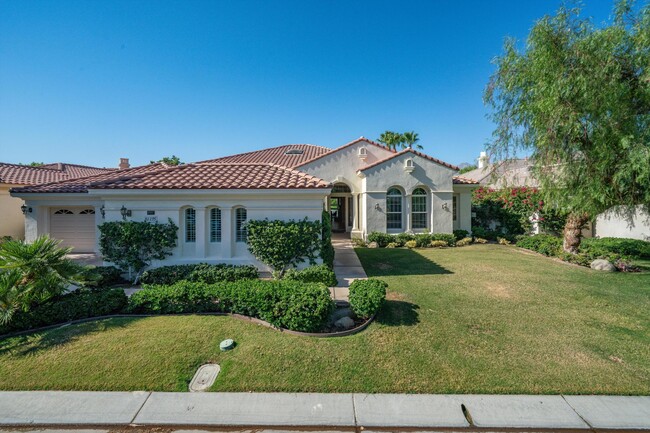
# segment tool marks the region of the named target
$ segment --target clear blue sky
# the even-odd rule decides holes
[[[505,35],[524,39],[534,20],[557,9],[560,0],[422,1],[178,1],[0,1],[0,162],[60,161],[102,166],[116,166],[119,157],[128,157],[137,165],[175,153],[187,162],[289,143],[312,143],[334,148],[362,135],[374,139],[385,129],[418,131],[427,153],[452,163],[472,162],[491,135],[492,125],[486,118],[481,94],[493,69],[490,60],[500,53]],[[612,1],[585,0],[585,13],[601,23],[611,14]]]

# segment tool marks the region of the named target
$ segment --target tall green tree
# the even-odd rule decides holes
[[[183,163],[178,156],[174,155],[173,155],[169,157],[164,157],[156,161],[152,160],[150,162],[151,164],[159,162],[162,163],[172,166],[175,166],[183,164]]]
[[[413,131],[402,133],[386,130],[388,131],[383,132],[377,140],[378,142],[383,144],[387,147],[394,150],[401,149],[408,147],[414,147],[418,149],[424,149],[421,145],[417,144],[419,141],[419,134]]]
[[[490,146],[492,153],[503,159],[514,157],[518,151],[529,153],[534,164],[533,170],[548,203],[570,213],[564,232],[564,250],[575,253],[581,241],[581,230],[589,220],[599,213],[616,206],[621,215],[641,204],[647,211],[650,198],[650,7],[634,8],[633,2],[621,0],[615,5],[612,22],[596,26],[590,19],[582,17],[580,8],[563,7],[553,16],[545,16],[535,23],[524,46],[520,47],[513,38],[506,40],[503,53],[495,59],[496,69],[489,82],[484,97],[496,126]]]

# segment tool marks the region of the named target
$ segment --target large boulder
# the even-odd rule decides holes
[[[346,316],[347,317],[343,317],[335,322],[334,325],[338,328],[345,330],[353,328],[355,324],[354,320],[350,317]]]
[[[608,260],[602,259],[597,259],[592,262],[590,266],[592,269],[609,272],[613,272],[617,270],[615,266],[610,262]]]
[[[340,319],[344,317],[352,317],[353,313],[351,309],[349,308],[337,308],[332,314],[330,317],[330,323],[334,323]]]

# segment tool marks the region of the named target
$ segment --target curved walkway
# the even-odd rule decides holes
[[[332,241],[335,253],[334,260],[334,271],[338,282],[338,286],[331,288],[332,296],[335,301],[348,302],[349,287],[352,282],[357,279],[367,279],[367,276],[355,251],[351,241],[347,234],[333,234]]]

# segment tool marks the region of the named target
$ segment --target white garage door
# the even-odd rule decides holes
[[[60,208],[51,208],[50,213],[50,237],[57,239],[62,241],[60,246],[74,248],[73,252],[79,253],[84,252],[93,252],[95,243],[95,212],[93,208],[83,208],[64,207]]]

